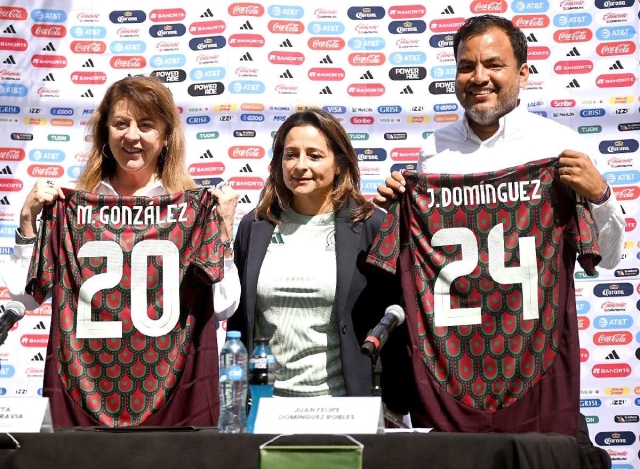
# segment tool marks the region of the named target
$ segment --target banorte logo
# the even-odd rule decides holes
[[[65,68],[67,65],[67,61],[66,57],[62,56],[52,55],[34,55],[31,60],[32,67],[43,68]]]
[[[546,46],[532,46],[527,49],[527,56],[528,60],[545,60],[549,58],[551,54],[550,49]]]
[[[149,14],[149,20],[153,22],[180,22],[186,18],[186,12],[181,8],[174,8],[170,9],[158,9],[152,10]]]
[[[25,21],[28,17],[28,13],[24,8],[8,6],[0,6],[0,20],[8,20]]]
[[[8,50],[21,52],[26,50],[28,48],[28,44],[26,40],[21,38],[0,38],[0,50]]]
[[[229,15],[234,16],[246,16],[259,17],[265,14],[265,10],[262,4],[256,3],[233,3],[228,7],[228,11]]]
[[[230,47],[254,47],[259,48],[264,46],[266,41],[262,35],[258,34],[234,34],[229,37],[228,43]]]
[[[597,77],[595,82],[598,88],[611,88],[626,87],[633,86],[636,81],[636,76],[630,73],[622,73],[620,74],[604,74]]]
[[[626,218],[625,220],[626,224],[625,228],[625,232],[629,232],[633,231],[637,227],[637,223],[635,219],[633,218]]]
[[[348,59],[350,64],[356,66],[379,66],[384,64],[386,60],[385,54],[381,53],[363,53],[357,52],[349,55]]]
[[[21,148],[14,148],[0,147],[0,161],[9,161],[13,162],[17,161],[21,161],[25,159],[26,155],[25,151]]]
[[[0,192],[20,192],[23,188],[23,181],[16,179],[10,179],[0,178]]]
[[[508,6],[505,1],[495,1],[477,0],[472,3],[470,7],[470,11],[475,14],[494,14],[503,13],[507,11]]]
[[[31,29],[32,35],[36,37],[57,38],[61,38],[67,35],[67,31],[65,27],[61,25],[41,24],[34,24]]]
[[[341,38],[333,38],[315,37],[311,37],[308,41],[308,47],[312,50],[342,50],[345,46],[345,41]]]
[[[550,20],[548,16],[544,15],[515,15],[512,19],[512,23],[517,27],[522,29],[533,28],[545,28],[549,26]]]
[[[557,30],[554,34],[554,41],[558,43],[585,42],[590,41],[593,37],[593,33],[591,29],[585,28],[580,28],[576,29],[567,29]]]
[[[142,56],[113,56],[110,61],[111,67],[115,69],[135,69],[144,68],[146,65],[146,59]]]
[[[105,43],[101,41],[73,41],[70,46],[71,51],[77,54],[102,54],[106,51],[107,47]]]
[[[634,54],[637,48],[635,43],[632,41],[618,41],[616,42],[600,43],[596,48],[597,54],[601,56],[610,56],[629,55]]]
[[[340,68],[311,68],[308,72],[308,78],[313,81],[341,81],[345,78],[346,74],[344,70]]]
[[[220,162],[211,162],[209,163],[199,163],[193,164],[188,167],[188,171],[190,175],[195,177],[204,176],[220,175],[224,173],[225,169],[225,165]]]
[[[363,84],[357,83],[348,86],[347,91],[350,96],[359,97],[382,96],[386,90],[383,84],[375,83],[365,83]]]
[[[107,75],[103,72],[97,72],[99,71],[91,72],[85,72],[79,71],[71,74],[71,81],[75,84],[102,84],[106,83],[107,79]]]
[[[64,176],[64,167],[57,165],[30,165],[27,169],[28,176],[43,178],[45,177],[50,178],[58,178]]]
[[[389,156],[394,161],[406,161],[413,162],[417,161],[420,154],[420,147],[412,147],[410,148],[396,148],[392,149]]]
[[[423,17],[426,13],[426,8],[422,5],[405,5],[401,6],[397,6],[389,7],[387,11],[390,18],[395,19],[412,19],[419,18]]]
[[[626,377],[630,375],[632,370],[630,365],[623,363],[617,364],[597,364],[592,367],[592,375],[596,378],[619,378]]]
[[[305,57],[302,53],[298,52],[287,52],[271,51],[267,56],[269,61],[274,64],[299,65],[305,62]]]
[[[588,60],[578,60],[574,61],[561,61],[557,62],[554,66],[554,72],[557,74],[582,74],[589,73],[593,71],[594,65],[592,61]]]
[[[588,350],[584,348],[581,348],[580,351],[580,362],[584,363],[584,362],[588,361],[590,355]]]
[[[429,24],[429,29],[433,32],[438,33],[451,32],[455,32],[466,22],[465,18],[457,17],[455,18],[451,18],[432,20]]]
[[[262,190],[264,186],[264,180],[259,177],[232,177],[227,181],[236,191],[241,190]]]
[[[47,346],[48,338],[48,334],[26,334],[21,336],[20,341],[21,346],[26,347],[38,347],[43,348]]]
[[[625,331],[605,331],[601,332],[597,332],[593,337],[594,344],[599,346],[620,345],[626,345],[631,343],[633,339],[631,332]]]
[[[268,28],[270,32],[277,34],[301,34],[304,32],[305,28],[303,23],[299,21],[271,20],[268,24]]]
[[[194,35],[218,35],[223,33],[226,29],[226,22],[219,20],[214,21],[198,22],[192,23],[189,27],[189,32]]]
[[[263,147],[257,146],[233,146],[228,149],[228,156],[233,159],[259,159],[265,156],[265,151]]]

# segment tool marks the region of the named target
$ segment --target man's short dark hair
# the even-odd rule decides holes
[[[456,32],[453,42],[454,56],[457,62],[457,53],[460,42],[465,41],[474,36],[483,34],[492,29],[497,29],[505,33],[509,39],[516,59],[518,68],[523,64],[527,62],[527,41],[525,35],[519,28],[515,27],[511,21],[503,17],[492,15],[481,15],[468,18],[461,28]]]

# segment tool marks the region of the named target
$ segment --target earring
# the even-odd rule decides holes
[[[101,152],[102,156],[106,159],[113,158],[113,155],[110,149],[107,144],[104,144],[102,147]]]

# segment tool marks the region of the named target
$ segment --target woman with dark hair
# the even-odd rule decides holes
[[[331,114],[316,108],[290,115],[275,134],[270,172],[256,208],[241,220],[235,244],[235,258],[242,284],[240,309],[229,321],[229,328],[240,330],[250,351],[255,337],[266,337],[277,361],[275,395],[296,397],[317,396],[369,395],[371,388],[371,362],[359,349],[367,333],[380,319],[388,306],[399,301],[399,287],[394,277],[365,265],[365,255],[383,220],[383,213],[364,198],[359,191],[360,179],[357,156],[343,127]],[[386,350],[392,351],[393,345],[387,344]],[[382,388],[391,393],[390,385]]]
[[[16,233],[16,246],[8,267],[1,272],[12,299],[22,301],[28,310],[34,309],[48,296],[52,296],[52,320],[45,367],[44,395],[50,399],[54,426],[217,425],[219,408],[215,319],[224,320],[234,313],[240,299],[240,284],[233,259],[232,238],[237,195],[227,184],[206,190],[198,188],[190,178],[185,163],[185,141],[180,117],[170,91],[155,77],[134,76],[121,79],[110,86],[90,121],[91,146],[85,165],[76,182],[75,191],[60,188],[52,180],[38,180],[26,198]],[[42,225],[38,233],[36,219],[42,211]]]

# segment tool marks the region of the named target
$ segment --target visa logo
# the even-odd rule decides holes
[[[332,114],[342,114],[346,113],[347,109],[345,106],[323,106],[323,110]]]

